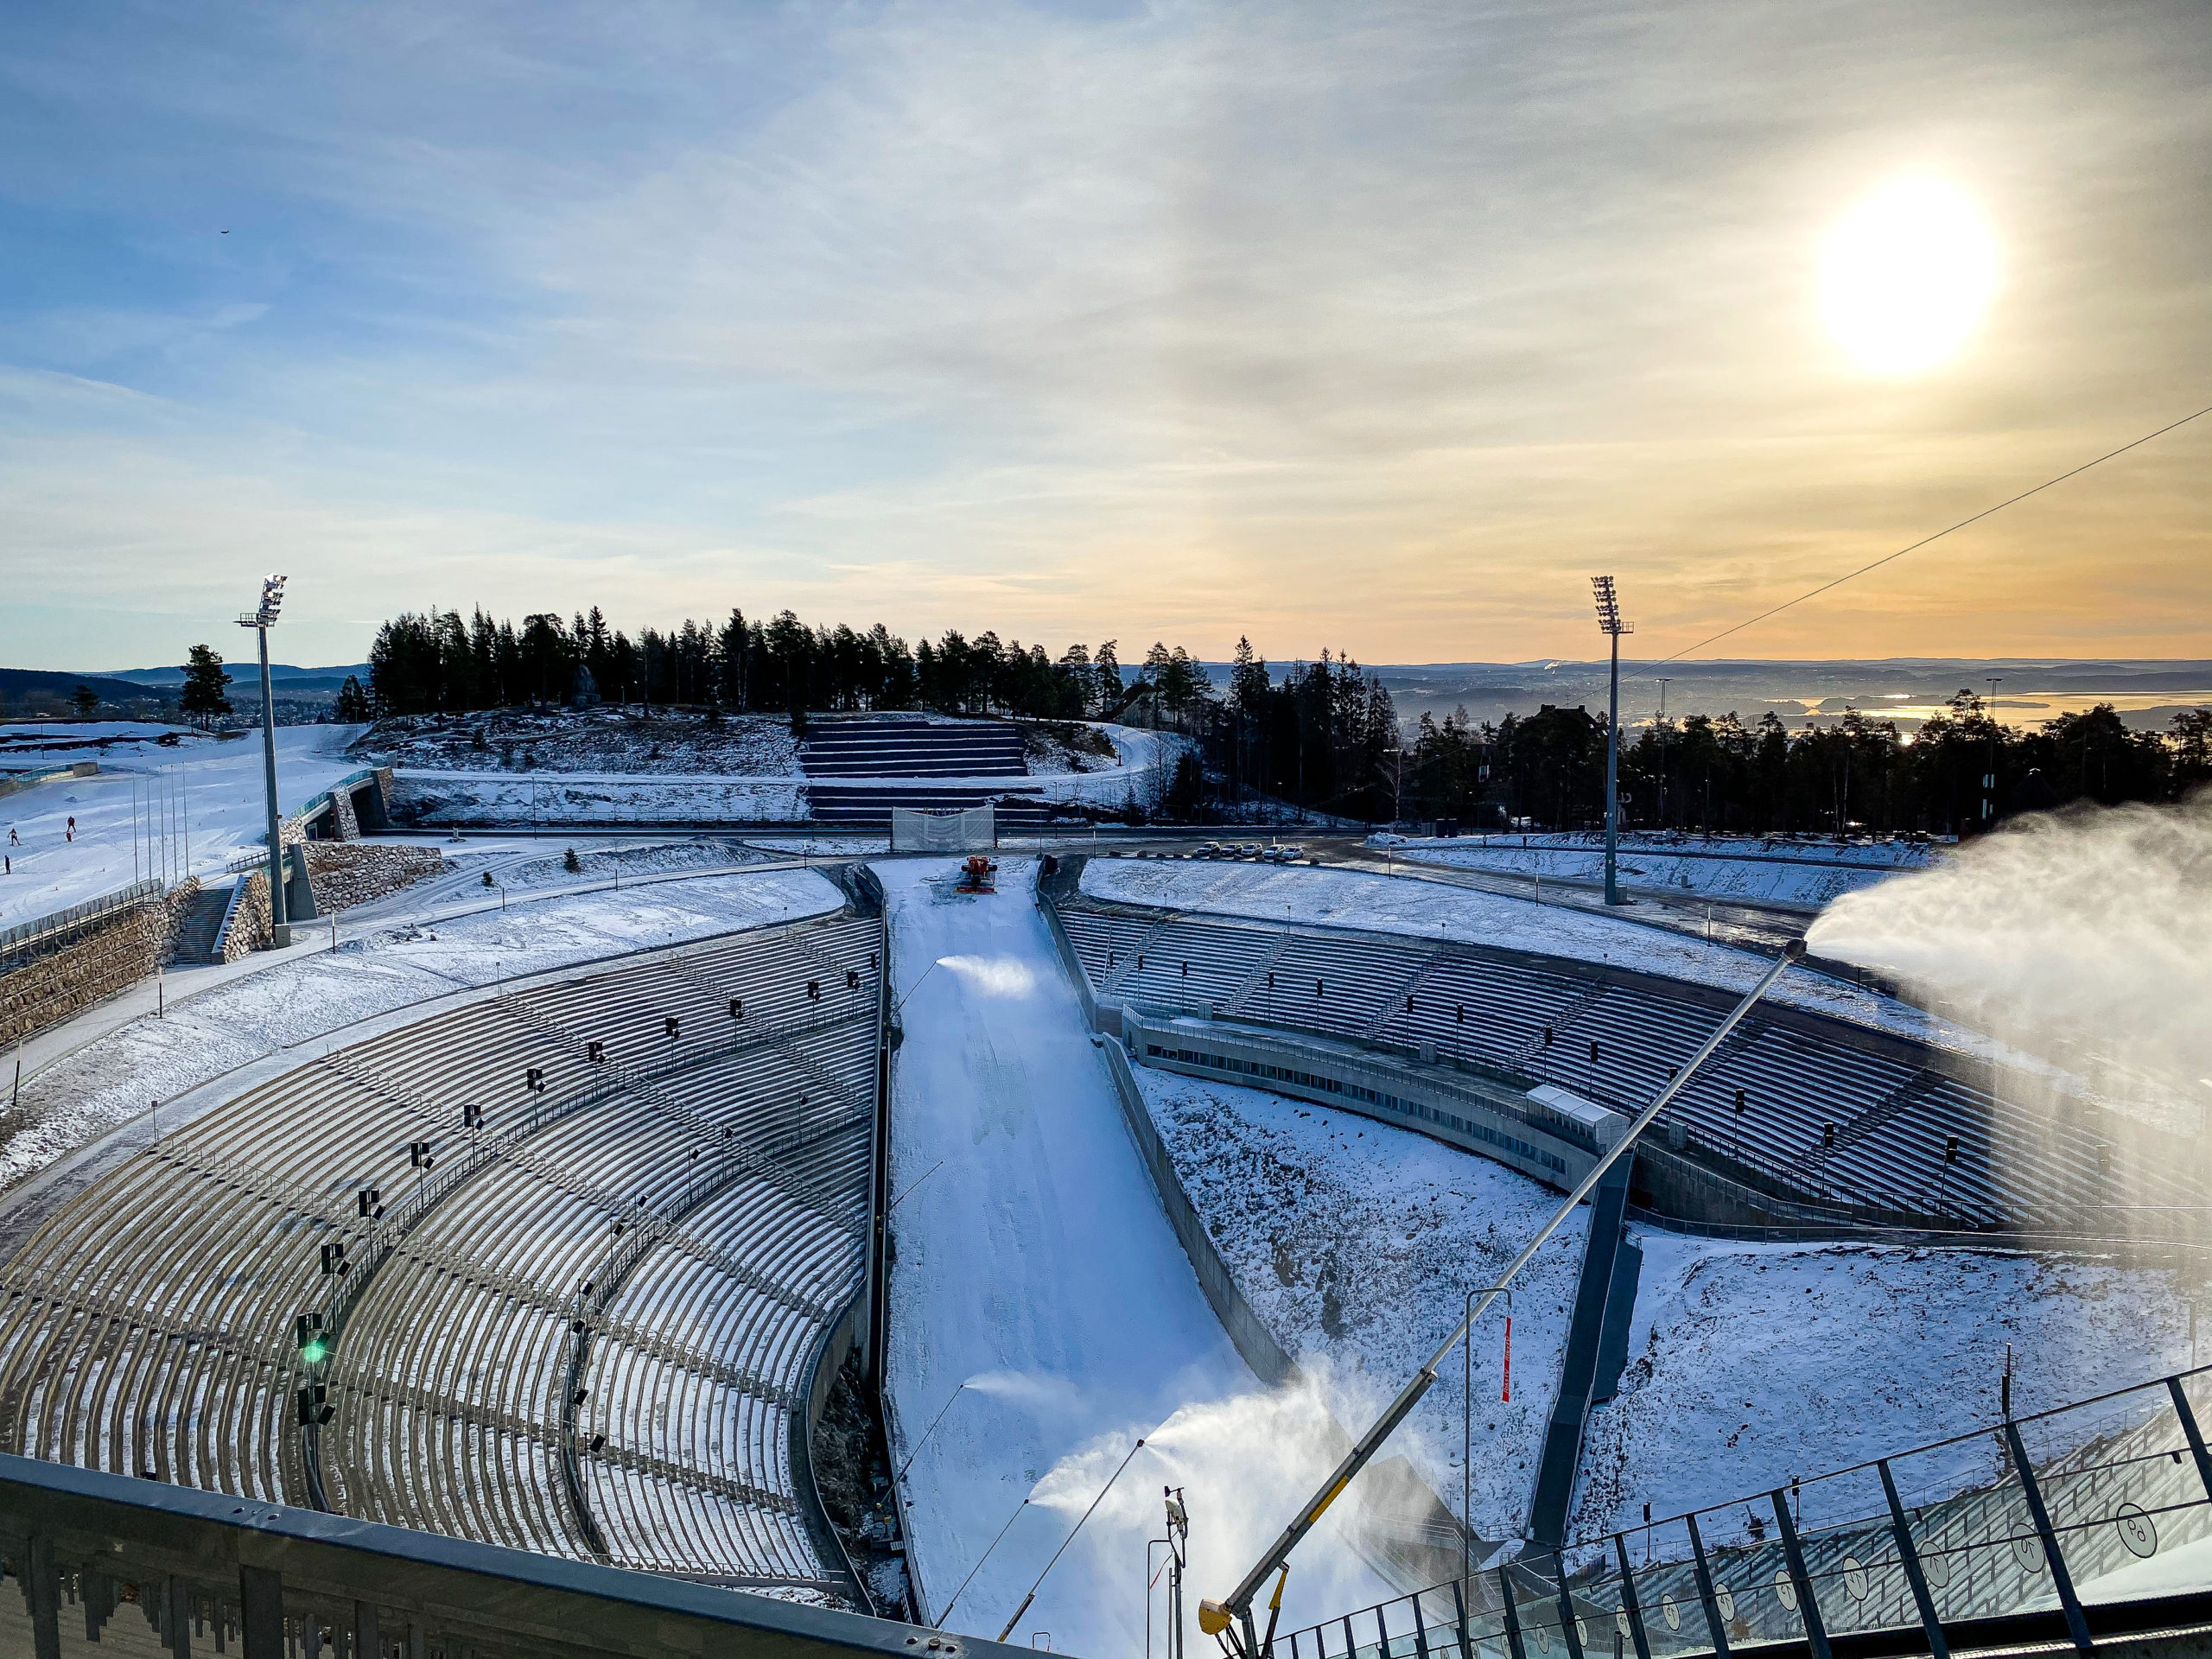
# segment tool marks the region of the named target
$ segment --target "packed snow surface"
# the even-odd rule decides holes
[[[344,933],[337,950],[301,951],[241,976],[214,969],[170,976],[167,1018],[141,1017],[56,1061],[25,1081],[20,1111],[9,1118],[0,1147],[0,1189],[12,1185],[118,1124],[243,1064],[417,1001],[592,960],[837,910],[845,898],[834,884],[810,870],[779,870],[661,882],[623,890],[575,894],[430,923],[396,920],[364,932]],[[213,988],[194,995],[193,982],[204,975]]]
[[[1685,836],[1663,839],[1622,837],[1618,850],[1618,880],[1626,887],[1690,893],[1717,898],[1821,906],[1844,893],[1860,891],[1898,873],[1928,868],[1935,856],[1928,846],[1905,842],[1819,843],[1723,837]],[[1602,837],[1573,835],[1411,839],[1383,835],[1372,838],[1374,845],[1393,847],[1402,858],[1445,867],[1601,884],[1605,869]]]
[[[1084,1653],[1134,1652],[1142,1646],[1146,1597],[1136,1566],[1162,1522],[1161,1485],[1183,1485],[1193,1516],[1192,1618],[1200,1587],[1230,1584],[1327,1470],[1326,1420],[1315,1395],[1262,1391],[1221,1329],[1169,1224],[1032,895],[1035,861],[1007,858],[995,897],[955,895],[956,861],[900,860],[879,866],[887,893],[905,1039],[894,1060],[891,1178],[895,1201],[887,1378],[893,1466],[912,1460],[904,1491],[913,1580],[929,1618],[960,1630],[994,1636],[1140,1435],[1149,1438],[1040,1590],[1018,1636],[1050,1630],[1056,1649]],[[1388,1594],[1335,1539],[1321,1537],[1285,1616],[1309,1619]]]
[[[0,927],[27,920],[121,889],[144,874],[165,873],[172,879],[219,873],[240,849],[267,844],[263,749],[258,733],[226,743],[196,735],[169,749],[149,741],[40,760],[97,759],[101,776],[51,779],[0,798],[0,844],[12,865],[12,874],[0,879]],[[363,766],[343,752],[360,727],[332,725],[282,728],[276,733],[280,805],[290,812]],[[150,812],[144,798],[149,778],[156,782]],[[69,839],[68,819],[77,821],[73,841]]]
[[[1138,1067],[1147,1106],[1185,1189],[1246,1298],[1283,1347],[1304,1365],[1324,1362],[1332,1372],[1363,1375],[1388,1394],[1414,1375],[1465,1312],[1465,1294],[1489,1287],[1558,1205],[1558,1195],[1499,1165],[1407,1131],[1260,1090]],[[1462,1509],[1463,1389],[1472,1358],[1474,1474],[1469,1516],[1478,1535],[1498,1541],[1523,1529],[1588,1225],[1586,1207],[1573,1215],[1519,1280],[1512,1310],[1512,1400],[1506,1401],[1503,1307],[1485,1319],[1471,1350],[1454,1354],[1392,1446],[1407,1453],[1456,1514]]]
[[[711,775],[677,776],[658,772],[456,772],[414,769],[397,774],[393,815],[405,822],[432,825],[493,822],[519,826],[536,823],[620,826],[626,823],[715,822],[738,823],[796,822],[806,817],[801,779]]]
[[[1644,1258],[1621,1395],[1592,1414],[1579,1475],[1572,1536],[1597,1536],[1640,1522],[1645,1502],[1662,1518],[1961,1433],[1995,1419],[2007,1344],[2015,1354],[2015,1410],[2031,1412],[2156,1377],[2188,1364],[2188,1308],[2171,1273],[2010,1252],[1723,1243],[1630,1226]],[[1394,1389],[1412,1375],[1462,1312],[1465,1297],[1533,1235],[1560,1196],[1503,1166],[1413,1132],[1254,1090],[1140,1068],[1141,1086],[1183,1181],[1253,1307],[1291,1352],[1359,1368]],[[1534,1260],[1516,1288],[1512,1404],[1502,1402],[1503,1332],[1493,1310],[1474,1347],[1473,1529],[1496,1538],[1523,1524],[1542,1427],[1554,1397],[1567,1311],[1587,1230],[1586,1209]],[[1461,1503],[1461,1362],[1455,1354],[1397,1443],[1455,1511]],[[1920,1502],[1996,1478],[1995,1450],[1985,1437],[1913,1468]]]
[[[1490,945],[1618,966],[1649,974],[1746,992],[1772,962],[1762,956],[1612,918],[1424,880],[1339,869],[1109,858],[1091,858],[1082,873],[1081,891],[1103,899],[1285,923],[1331,925]],[[1788,971],[1768,995],[1774,1000],[1978,1055],[2000,1055],[2011,1064],[2047,1068],[1909,1005],[1802,969]]]

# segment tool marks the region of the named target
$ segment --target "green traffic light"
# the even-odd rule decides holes
[[[322,1338],[317,1337],[308,1341],[302,1349],[301,1357],[304,1362],[311,1364],[320,1363],[327,1357],[327,1346]]]

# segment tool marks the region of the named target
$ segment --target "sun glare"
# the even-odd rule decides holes
[[[1860,203],[1829,232],[1824,250],[1822,296],[1824,315],[1836,339],[1862,367],[1876,373],[1903,374],[1927,369],[1954,355],[1980,321],[1995,284],[1993,240],[1976,205],[1962,189],[1943,181],[1923,178],[1896,181]]]

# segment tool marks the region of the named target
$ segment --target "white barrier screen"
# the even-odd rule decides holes
[[[995,843],[994,807],[984,805],[952,812],[934,813],[899,807],[893,808],[891,845],[893,852],[959,852],[991,850]]]

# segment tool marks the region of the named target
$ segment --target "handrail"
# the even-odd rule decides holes
[[[147,877],[109,893],[53,912],[0,930],[0,952],[10,951],[52,932],[60,931],[115,910],[124,908],[166,891],[160,877]]]
[[[2057,1620],[2075,1581],[2085,1585],[2212,1528],[2212,1467],[2190,1393],[2202,1396],[2212,1367],[2198,1367],[1978,1427],[1763,1491],[1589,1537],[1458,1583],[1448,1581],[1331,1619],[1285,1638],[1295,1659],[1320,1659],[1332,1640],[1350,1656],[1392,1653],[1390,1628],[1425,1624],[1421,1598],[1446,1605],[1471,1591],[1483,1641],[1510,1623],[1549,1626],[1545,1649],[1568,1619],[1581,1623],[1667,1614],[1666,1652],[1680,1659],[1815,1632],[1845,1636],[1859,1655],[1920,1653],[1985,1645],[1978,1633],[2033,1614]],[[1955,1487],[1947,1496],[1901,1497],[1897,1475],[1910,1461],[1993,1440],[1997,1478],[1961,1485],[1955,1455],[1922,1479]],[[2076,1445],[2031,1461],[2021,1432],[2080,1414],[2095,1414]],[[2086,1609],[2090,1632],[2127,1629],[2125,1616],[2092,1599]],[[1822,1489],[1841,1495],[1837,1514],[1811,1516]],[[1356,1637],[1353,1620],[1371,1619],[1379,1638],[1371,1648]],[[1629,1568],[1629,1543],[1643,1543],[1645,1564]],[[1766,1600],[1786,1571],[1794,1592]],[[1714,1543],[1722,1528],[1744,1535],[1740,1542]],[[1756,1517],[1770,1510],[1778,1536]],[[2107,1418],[2103,1410],[2124,1401],[2133,1406]]]

